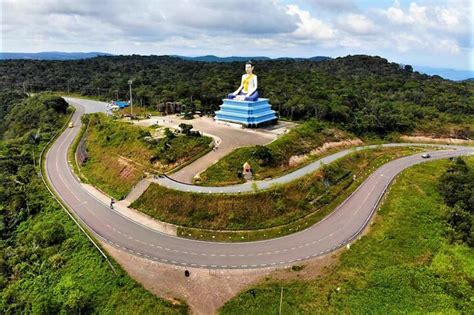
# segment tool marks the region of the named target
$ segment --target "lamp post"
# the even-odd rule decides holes
[[[130,89],[130,100],[131,112],[131,116],[133,116],[133,105],[132,90],[132,85],[133,81],[131,78],[128,82]]]

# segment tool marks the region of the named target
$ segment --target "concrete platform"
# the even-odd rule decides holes
[[[256,101],[246,101],[231,99],[223,99],[223,103],[220,107],[220,110],[215,112],[216,116],[215,117],[216,121],[224,121],[241,124],[246,127],[254,128],[266,125],[275,124],[278,119],[275,111],[271,109],[271,106],[268,99],[264,98],[260,98]]]

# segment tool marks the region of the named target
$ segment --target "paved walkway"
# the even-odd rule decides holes
[[[124,200],[127,204],[127,206],[128,206],[136,200],[144,193],[151,183],[150,181],[146,180],[141,180],[134,186],[132,190],[127,196]]]

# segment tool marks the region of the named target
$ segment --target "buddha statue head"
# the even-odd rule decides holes
[[[247,74],[252,74],[254,69],[254,66],[251,61],[247,61],[245,66],[245,70]]]

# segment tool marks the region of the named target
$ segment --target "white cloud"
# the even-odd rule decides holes
[[[384,10],[378,10],[382,16],[387,18],[390,23],[401,25],[406,25],[419,28],[436,30],[445,32],[458,33],[472,32],[472,9],[471,4],[467,1],[460,0],[444,5],[420,5],[415,2],[411,2],[409,6],[404,10],[398,1],[395,1],[392,6]]]
[[[290,15],[299,17],[300,22],[297,22],[298,28],[291,34],[296,38],[304,40],[327,40],[335,38],[335,30],[333,29],[327,24],[318,19],[312,17],[309,11],[301,10],[298,6],[294,5],[289,5],[287,11]]]
[[[377,28],[371,19],[361,14],[349,14],[338,18],[337,23],[338,26],[346,31],[351,33],[364,35],[365,34],[371,34],[376,32]]]
[[[353,0],[310,0],[309,3],[316,8],[319,9],[330,11],[342,12],[349,11],[356,11],[357,7]]]
[[[115,53],[162,54],[190,54],[297,56],[326,55],[337,56],[347,54],[363,53],[391,57],[400,62],[409,63],[413,60],[429,61],[431,65],[445,63],[458,68],[469,67],[472,56],[472,5],[470,0],[418,0],[401,4],[397,1],[385,6],[377,5],[375,9],[365,2],[358,7],[355,1],[337,0],[291,0],[133,0],[80,0],[2,0],[1,37],[2,51],[43,51],[50,50],[73,51],[105,51]]]
[[[433,4],[426,2],[419,3],[415,2],[411,2],[408,6],[402,7],[398,1],[395,1],[392,6],[377,11],[380,21],[387,21],[385,28],[385,32],[388,38],[392,39],[397,50],[403,53],[407,53],[411,51],[418,52],[443,54],[447,57],[452,58],[460,57],[461,53],[466,54],[465,48],[472,52],[472,9],[470,1],[448,1],[442,3],[438,2]]]

